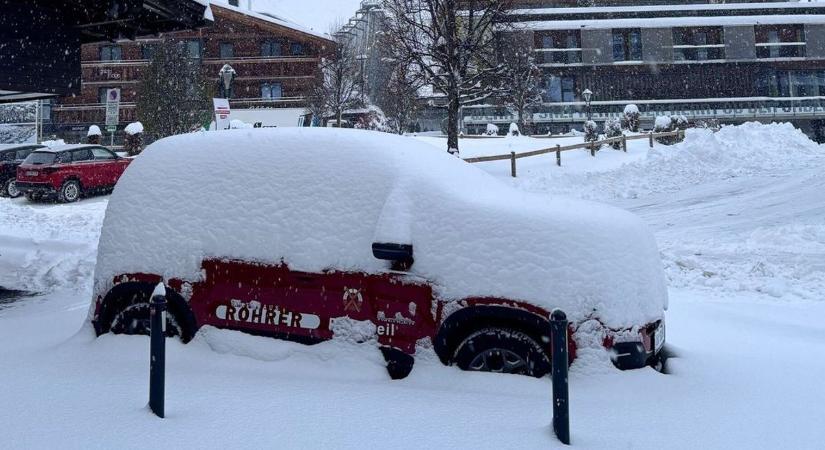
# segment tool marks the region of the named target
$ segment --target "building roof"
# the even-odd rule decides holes
[[[283,28],[287,28],[302,34],[318,39],[322,39],[326,41],[333,42],[333,38],[329,35],[325,33],[320,33],[309,28],[277,15],[265,12],[258,12],[225,4],[216,4],[212,3],[213,12],[220,14],[221,10],[225,10],[244,15],[257,20]]]

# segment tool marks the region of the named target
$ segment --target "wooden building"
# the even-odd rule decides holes
[[[117,130],[122,130],[128,123],[138,120],[136,113],[136,102],[140,95],[139,86],[143,70],[148,66],[153,46],[163,39],[185,40],[191,58],[200,60],[204,77],[218,85],[219,70],[228,63],[236,72],[230,103],[234,114],[249,122],[261,122],[266,126],[298,125],[305,111],[307,95],[317,72],[321,57],[332,52],[335,44],[329,36],[318,33],[278,17],[227,5],[212,4],[213,20],[212,24],[198,30],[169,33],[128,41],[91,44],[82,46],[82,83],[79,95],[61,97],[51,108],[52,125],[46,132],[74,142],[82,140],[88,127],[93,124],[102,126],[105,120],[105,92],[111,88],[121,88],[120,124]],[[117,132],[115,139],[119,141],[122,133]]]

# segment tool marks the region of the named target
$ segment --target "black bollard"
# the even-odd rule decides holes
[[[563,444],[570,445],[569,416],[568,355],[568,323],[566,313],[556,308],[551,315],[552,374],[553,396],[553,431]]]
[[[150,342],[150,386],[149,405],[153,413],[159,417],[164,419],[165,414],[164,410],[165,406],[164,402],[165,392],[165,351],[166,329],[166,304],[165,289],[161,290],[161,284],[153,293],[150,305],[150,319],[151,323]]]

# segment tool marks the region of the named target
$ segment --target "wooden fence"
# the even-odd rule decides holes
[[[476,163],[511,160],[511,174],[513,178],[517,176],[517,166],[516,161],[519,159],[543,155],[552,153],[556,153],[556,164],[561,167],[561,152],[570,151],[580,149],[590,149],[591,156],[595,157],[597,149],[604,145],[621,142],[622,151],[627,152],[627,141],[636,140],[648,139],[650,147],[653,148],[655,138],[674,137],[678,139],[684,139],[685,130],[677,130],[672,132],[650,133],[628,136],[624,135],[606,139],[599,141],[588,142],[567,146],[557,145],[554,147],[521,153],[512,152],[509,154],[478,157],[463,159],[469,163]]]

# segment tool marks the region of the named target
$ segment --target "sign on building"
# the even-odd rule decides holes
[[[121,92],[120,88],[107,89],[106,100],[106,120],[105,124],[110,131],[113,131],[119,123],[119,112],[120,108]]]
[[[231,122],[231,111],[228,99],[220,98],[213,98],[215,120],[216,124],[216,130],[225,130],[230,128]]]

